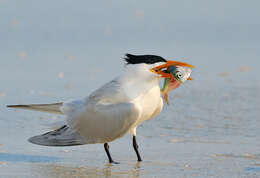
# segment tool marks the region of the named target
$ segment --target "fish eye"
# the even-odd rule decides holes
[[[179,71],[178,70],[175,74],[175,75],[177,79],[181,79],[183,76],[183,74]]]

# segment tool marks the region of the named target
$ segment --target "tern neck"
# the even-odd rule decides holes
[[[150,71],[151,65],[144,64],[140,64],[136,65],[128,66],[126,71],[119,79],[120,82],[123,90],[129,99],[134,99],[139,96],[148,92],[151,88],[158,87],[159,87],[159,85],[160,77],[157,75],[151,72]]]

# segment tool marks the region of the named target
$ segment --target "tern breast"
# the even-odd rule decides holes
[[[159,85],[152,87],[148,92],[147,91],[144,95],[140,96],[134,100],[134,103],[138,104],[142,109],[141,110],[141,115],[139,118],[129,131],[132,135],[136,135],[136,127],[146,120],[150,120],[157,116],[161,111],[163,107],[163,101],[160,94],[160,89]]]

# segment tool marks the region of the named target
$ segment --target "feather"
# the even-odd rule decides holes
[[[28,139],[29,142],[40,145],[49,146],[67,146],[82,145],[86,143],[83,140],[77,132],[71,130],[68,126],[65,125],[60,128],[56,130],[48,132],[44,134],[32,137]]]
[[[44,104],[37,104],[21,105],[7,105],[7,107],[12,108],[23,109],[30,110],[34,110],[44,112],[59,114],[65,114],[60,110],[62,109],[60,109],[63,104],[61,101],[60,103]]]
[[[142,63],[149,64],[154,64],[158,62],[168,62],[165,59],[160,56],[152,55],[138,55],[126,54],[124,58],[128,65],[129,64],[138,64]]]

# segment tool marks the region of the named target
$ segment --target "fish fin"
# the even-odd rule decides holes
[[[168,94],[169,93],[165,93],[163,97],[165,101],[167,104],[168,105],[169,105]]]

